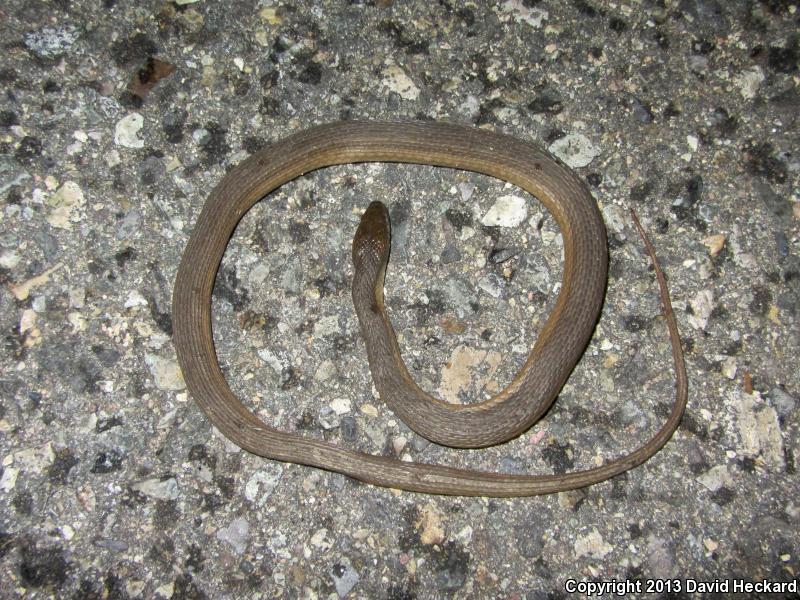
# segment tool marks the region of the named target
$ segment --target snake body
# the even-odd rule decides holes
[[[303,174],[326,166],[362,162],[402,162],[454,168],[482,173],[512,183],[540,199],[555,218],[562,232],[564,260],[562,285],[556,304],[522,369],[506,389],[490,400],[470,405],[451,405],[426,395],[416,386],[405,368],[383,302],[383,277],[388,256],[389,233],[385,210],[378,202],[368,207],[353,241],[354,275],[353,298],[367,348],[371,372],[382,398],[413,430],[438,443],[459,447],[480,447],[499,443],[522,433],[548,409],[583,352],[596,323],[603,300],[607,275],[606,229],[591,195],[573,172],[537,147],[506,135],[453,124],[344,122],[314,127],[288,137],[252,155],[229,172],[209,196],[191,234],[176,276],[173,299],[173,326],[176,351],[190,393],[213,424],[233,442],[254,455],[336,471],[371,484],[422,492],[457,495],[518,496],[551,493],[595,484],[645,462],[667,442],[680,422],[687,401],[687,381],[675,317],[654,250],[633,213],[633,218],[653,262],[661,293],[663,313],[670,333],[676,378],[676,397],[667,420],[650,440],[633,452],[592,469],[557,475],[522,475],[475,471],[399,460],[362,453],[273,428],[247,409],[230,389],[220,369],[214,347],[211,324],[211,297],[216,274],[229,240],[242,216],[265,195]]]

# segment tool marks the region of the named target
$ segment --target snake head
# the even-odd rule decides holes
[[[388,210],[382,202],[373,201],[364,212],[353,240],[352,251],[352,258],[356,270],[368,267],[380,267],[387,261],[390,248],[390,226]]]

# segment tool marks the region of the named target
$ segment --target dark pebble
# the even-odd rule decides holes
[[[457,247],[458,246],[451,242],[447,242],[440,256],[440,259],[443,264],[448,264],[456,262],[461,259],[461,254]]]
[[[396,92],[393,91],[388,94],[387,101],[387,108],[392,111],[396,111],[400,109],[402,102],[401,96]]]
[[[161,124],[167,141],[171,143],[178,143],[182,141],[183,137],[183,129],[188,116],[188,112],[182,109],[178,109],[166,113],[162,118]]]
[[[450,542],[442,549],[443,555],[438,561],[441,567],[436,574],[436,585],[439,590],[444,591],[454,591],[463,587],[466,581],[469,565],[469,554],[465,551],[457,544]]]
[[[340,422],[340,430],[343,440],[351,443],[356,441],[358,428],[356,419],[351,416],[344,416]]]
[[[632,102],[632,109],[634,118],[639,122],[644,123],[649,123],[653,121],[654,117],[651,109],[640,100],[635,98]]]
[[[140,179],[141,183],[147,186],[151,186],[157,183],[166,173],[166,168],[161,158],[154,156],[150,156],[141,162],[139,169]]]
[[[779,255],[783,257],[787,256],[789,252],[789,246],[787,237],[784,231],[777,230],[773,232],[775,240],[776,245],[776,249]]]

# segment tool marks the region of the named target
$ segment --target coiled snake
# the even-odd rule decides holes
[[[353,296],[374,380],[383,401],[414,430],[437,443],[458,447],[481,447],[503,442],[526,431],[550,406],[588,344],[602,305],[607,279],[607,232],[594,200],[575,173],[537,147],[506,135],[454,124],[418,122],[406,123],[343,122],[309,128],[263,149],[233,168],[210,194],[192,232],[178,270],[173,294],[173,329],[177,355],[190,393],[219,432],[247,451],[272,459],[319,467],[377,485],[438,494],[501,496],[539,495],[587,486],[614,476],[646,461],[668,441],[680,422],[687,400],[687,380],[678,333],[665,282],[652,246],[632,212],[633,219],[652,260],[660,289],[663,314],[670,334],[676,379],[676,398],[667,420],[654,436],[637,450],[593,469],[552,475],[521,475],[474,471],[398,460],[349,450],[333,444],[274,429],[255,415],[232,393],[219,367],[212,336],[211,297],[216,274],[231,235],[243,215],[265,195],[301,175],[326,166],[360,162],[402,162],[456,168],[485,174],[512,183],[537,197],[553,215],[562,232],[564,261],[562,285],[556,304],[520,372],[504,390],[489,400],[468,405],[452,405],[429,396],[418,388],[405,369],[383,302],[383,278],[390,245],[386,209],[378,202],[368,206],[353,242],[354,273]]]

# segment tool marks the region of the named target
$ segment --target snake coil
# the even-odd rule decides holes
[[[176,276],[173,299],[173,326],[175,347],[189,392],[212,423],[230,440],[251,453],[272,459],[319,467],[377,485],[429,493],[458,495],[519,496],[551,493],[595,484],[643,463],[667,443],[680,422],[687,400],[687,380],[678,332],[665,281],[652,246],[633,212],[633,219],[653,263],[661,294],[663,314],[669,331],[676,376],[676,398],[667,420],[649,441],[631,453],[592,469],[556,475],[517,475],[467,470],[398,460],[349,450],[329,443],[278,430],[259,419],[232,393],[219,367],[212,336],[211,299],[215,278],[227,244],[242,216],[265,195],[301,175],[326,166],[362,162],[397,162],[439,166],[478,172],[512,183],[537,197],[555,217],[564,238],[563,281],[556,304],[522,369],[504,391],[488,401],[457,407],[427,396],[413,383],[404,366],[383,304],[382,285],[385,262],[379,254],[356,263],[353,295],[368,350],[371,371],[383,400],[416,431],[437,442],[458,447],[478,447],[499,443],[526,431],[550,406],[582,354],[593,331],[603,300],[607,276],[606,228],[591,195],[573,172],[538,147],[508,136],[479,129],[444,123],[341,122],[313,127],[266,147],[232,169],[209,195],[188,242]],[[369,207],[354,241],[354,254],[365,244],[375,244],[380,207]]]

